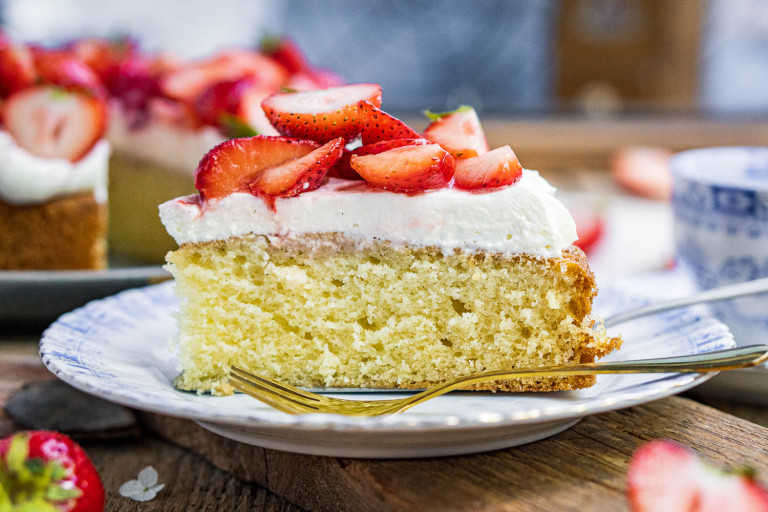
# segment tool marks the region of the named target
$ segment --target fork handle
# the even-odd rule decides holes
[[[505,370],[458,378],[429,389],[412,396],[408,403],[397,411],[402,411],[426,400],[470,385],[506,379],[544,376],[553,377],[606,374],[657,373],[700,373],[750,367],[759,364],[768,359],[768,345],[752,345],[690,355],[639,360],[551,366],[546,367]]]

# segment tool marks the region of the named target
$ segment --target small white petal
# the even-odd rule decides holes
[[[151,466],[147,466],[139,472],[138,477],[139,482],[141,482],[145,488],[151,487],[157,484],[158,478],[158,474],[156,470]]]
[[[119,491],[120,495],[131,498],[135,496],[144,492],[144,486],[137,480],[131,480],[126,482],[120,486]]]
[[[138,495],[132,496],[132,499],[139,502],[144,502],[152,500],[156,496],[157,492],[149,490],[146,490]]]
[[[147,490],[156,493],[162,490],[165,486],[165,484],[158,484]]]

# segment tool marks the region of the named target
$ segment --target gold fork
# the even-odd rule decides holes
[[[611,362],[526,368],[490,372],[457,378],[421,392],[400,399],[378,400],[358,400],[334,398],[314,393],[233,367],[231,371],[229,381],[236,389],[284,412],[292,414],[317,413],[331,413],[349,416],[375,416],[397,413],[441,395],[473,384],[524,377],[553,377],[606,374],[649,373],[694,373],[718,371],[756,366],[768,359],[768,345],[753,345],[691,355],[630,361]]]

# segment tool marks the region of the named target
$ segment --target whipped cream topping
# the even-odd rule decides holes
[[[30,205],[44,203],[54,198],[92,190],[97,201],[104,203],[107,199],[108,164],[110,149],[109,143],[103,139],[96,143],[86,156],[74,163],[66,159],[52,158],[43,158],[33,155],[16,144],[15,140],[6,132],[0,132],[0,198],[9,203],[17,205]]]
[[[130,127],[129,119],[119,107],[113,106],[111,111],[107,137],[117,153],[129,155],[134,159],[145,160],[177,170],[181,173],[190,174],[196,169],[200,159],[213,147],[227,140],[215,127],[206,126],[196,129],[192,129],[161,120],[155,120],[137,127]]]
[[[238,193],[203,204],[194,196],[172,200],[160,205],[160,217],[169,233],[179,245],[219,240],[251,233],[279,237],[287,237],[312,233],[338,232],[354,239],[366,240],[374,238],[414,246],[436,246],[446,253],[458,248],[469,251],[482,250],[501,253],[530,253],[545,257],[558,256],[577,239],[574,221],[565,206],[554,197],[555,189],[535,171],[524,170],[522,178],[514,185],[488,193],[473,193],[457,189],[444,189],[416,195],[409,195],[373,189],[361,182],[333,179],[318,189],[289,198],[276,198],[275,211],[270,210],[262,199],[246,193]]]

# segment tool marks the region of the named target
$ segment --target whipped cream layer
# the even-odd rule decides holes
[[[137,127],[131,127],[127,117],[118,106],[112,108],[107,137],[117,153],[128,155],[132,158],[155,163],[191,175],[202,157],[213,147],[227,140],[215,127],[206,126],[196,129],[175,125],[165,120],[154,120]]]
[[[333,179],[318,189],[289,198],[277,198],[274,212],[259,198],[247,193],[238,193],[201,205],[194,195],[160,204],[160,217],[169,233],[179,245],[220,240],[253,233],[270,236],[287,237],[313,233],[341,233],[351,238],[362,240],[377,239],[414,246],[435,246],[447,253],[457,248],[469,251],[482,250],[500,253],[530,253],[546,257],[557,257],[577,239],[574,221],[565,206],[554,197],[555,189],[535,171],[525,170],[521,179],[514,185],[488,193],[473,193],[456,189],[444,189],[416,195],[409,195],[372,189],[360,182]]]
[[[74,163],[66,159],[54,158],[44,158],[33,155],[16,144],[15,140],[6,132],[0,132],[0,198],[11,204],[20,205],[31,205],[43,203],[55,198],[82,192],[93,191],[97,201],[104,203],[107,199],[108,163],[111,145],[105,140],[99,141],[85,157]]]

